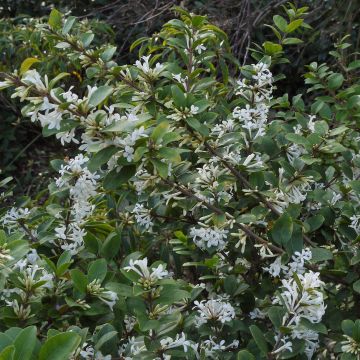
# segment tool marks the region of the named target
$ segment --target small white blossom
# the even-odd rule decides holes
[[[204,250],[213,247],[219,250],[223,250],[226,246],[227,242],[226,242],[228,231],[224,229],[220,229],[216,227],[210,228],[205,228],[192,228],[190,231],[190,235],[193,239],[194,243],[200,248]]]
[[[196,306],[193,309],[197,309],[198,313],[196,327],[206,323],[210,320],[218,321],[223,324],[230,321],[235,318],[235,311],[229,302],[224,302],[218,299],[212,299],[207,301],[206,300],[198,301],[193,302]]]

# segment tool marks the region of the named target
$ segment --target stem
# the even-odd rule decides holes
[[[226,215],[224,211],[209,203],[201,199],[195,194],[190,190],[181,185],[166,179],[162,179],[165,183],[175,188],[183,194],[190,198],[192,198],[202,204],[210,210],[219,215]],[[272,244],[255,233],[248,227],[242,224],[237,224],[242,231],[243,231],[257,242],[262,244],[279,254],[283,254],[284,250]]]
[[[30,238],[33,243],[34,241],[34,243],[38,241],[38,239],[32,234],[30,230],[21,219],[20,221],[19,219],[18,223],[20,226]]]

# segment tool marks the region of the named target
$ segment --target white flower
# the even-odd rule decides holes
[[[271,353],[273,354],[277,354],[287,350],[291,352],[292,352],[292,342],[287,338],[289,337],[285,336],[281,339],[280,340],[280,345],[276,350]],[[275,340],[277,340],[277,336],[275,336]]]
[[[282,268],[281,260],[281,256],[278,256],[273,263],[268,266],[270,267],[264,267],[263,270],[268,272],[270,273],[272,277],[276,277],[280,275]]]
[[[234,119],[223,120],[220,124],[215,124],[211,131],[211,134],[214,135],[221,137],[222,136],[226,133],[234,131],[235,125],[236,125]]]
[[[30,85],[35,86],[35,87],[37,90],[46,91],[48,86],[47,81],[47,76],[45,76],[45,84],[42,82],[40,74],[35,70],[33,69],[26,72],[25,72],[22,78],[22,83],[23,81],[26,85]]]
[[[65,143],[69,143],[72,141],[77,144],[80,142],[75,138],[75,128],[74,128],[69,131],[60,132],[56,134],[56,138],[59,139],[60,139],[62,145],[63,145],[64,147]]]
[[[99,279],[96,279],[87,285],[87,292],[92,295],[95,296],[108,305],[111,311],[113,311],[113,308],[118,298],[117,294],[114,292],[109,290],[105,290],[102,286],[101,288],[101,283]]]
[[[181,73],[178,74],[172,74],[172,77],[178,82],[183,85],[185,89],[186,87],[186,82],[188,78],[186,75],[183,79]]]
[[[236,107],[233,111],[233,118],[238,120],[242,123],[242,127],[247,130],[249,135],[252,140],[265,135],[265,129],[269,110],[268,106],[262,103],[258,103],[255,108],[251,108],[248,103],[245,108],[241,109],[242,108]]]
[[[147,230],[148,230],[153,226],[153,222],[151,221],[151,217],[150,210],[146,209],[143,204],[141,204],[137,203],[134,208],[132,212],[134,213],[136,221],[139,225],[143,227]]]
[[[30,215],[30,210],[27,208],[18,208],[12,207],[11,209],[6,212],[4,216],[0,220],[2,224],[8,226],[9,228],[13,228],[16,227],[19,221],[28,219]]]
[[[310,271],[303,274],[295,275],[298,280],[294,278],[282,280],[282,292],[273,299],[273,303],[283,305],[286,309],[286,313],[283,318],[282,325],[291,329],[291,334],[292,338],[300,338],[305,340],[306,345],[305,352],[310,360],[317,346],[318,334],[305,328],[300,323],[301,319],[306,319],[312,323],[319,323],[324,315],[326,307],[325,305],[322,291],[323,283],[319,278],[320,274]],[[273,353],[279,353],[285,350],[284,345],[276,349]],[[308,258],[309,254],[301,254],[302,258]],[[298,253],[297,257],[300,258]]]
[[[124,267],[124,271],[133,271],[138,274],[141,278],[140,282],[152,285],[158,281],[164,278],[169,278],[169,273],[162,264],[158,265],[156,268],[152,268],[150,272],[148,265],[148,258],[136,260],[135,261],[131,259],[128,266]]]
[[[159,63],[156,64],[155,68],[151,68],[149,62],[151,55],[147,55],[149,56],[142,56],[141,60],[144,62],[142,62],[139,60],[136,61],[135,66],[143,72],[143,73],[152,78],[157,78],[162,71],[164,71],[165,67],[165,66]]]
[[[199,315],[196,319],[196,327],[206,323],[210,320],[220,321],[223,324],[230,321],[235,318],[235,311],[229,302],[224,302],[218,299],[212,299],[207,301],[206,300],[198,301],[193,302],[196,306],[193,308],[197,310]]]
[[[110,310],[113,311],[113,308],[116,303],[117,299],[118,301],[118,296],[115,292],[108,290],[103,290],[98,296],[99,299],[109,306]]]
[[[258,308],[255,308],[254,310],[249,313],[250,318],[253,319],[264,319],[266,318],[266,314]]]
[[[197,51],[198,54],[200,54],[204,51],[206,51],[206,47],[202,44],[198,44],[200,45],[196,46],[195,51]]]
[[[133,132],[125,137],[124,139],[120,139],[116,140],[115,144],[118,145],[122,145],[124,148],[123,156],[127,159],[128,162],[132,162],[134,154],[135,151],[134,146],[137,140],[148,136],[145,132],[145,130],[143,126],[139,128],[134,130],[133,131]]]
[[[317,118],[316,117],[315,115],[311,115],[310,114],[309,119],[307,126],[309,130],[313,133],[315,130],[315,121],[313,121]]]
[[[351,222],[352,223],[348,226],[354,229],[358,236],[360,233],[360,215],[354,215],[350,217]]]
[[[287,157],[290,163],[291,164],[293,165],[296,159],[297,159],[302,155],[306,153],[306,150],[300,145],[297,144],[293,144],[288,147],[287,146],[286,153]]]
[[[301,283],[302,288],[299,288],[298,284],[293,278],[289,279],[282,279],[282,285],[284,289],[281,294],[275,297],[274,303],[284,304],[289,314],[291,314],[291,322],[287,325],[299,324],[301,318],[305,318],[313,323],[317,323],[321,321],[321,319],[325,312],[325,308],[323,297],[321,290],[323,283],[319,278],[319,273],[315,273],[311,271],[306,273],[297,275]]]
[[[344,336],[346,340],[342,341],[341,344],[342,344],[341,351],[345,353],[348,353],[356,355],[359,357],[360,353],[360,346],[358,342],[358,341],[347,335],[342,335]]]
[[[193,347],[192,343],[188,340],[186,340],[186,335],[182,332],[181,334],[177,334],[175,338],[175,339],[168,337],[161,340],[160,341],[161,349],[166,350],[178,347],[183,347],[183,349],[185,353],[187,352],[189,347]]]
[[[137,322],[137,321],[136,317],[132,316],[126,314],[124,318],[125,328],[127,333],[129,333],[133,330],[134,326]]]
[[[228,231],[224,229],[220,229],[216,227],[210,228],[205,228],[192,228],[190,231],[190,235],[193,239],[194,243],[200,248],[204,250],[208,248],[214,247],[218,250],[223,250],[226,246],[227,242],[226,242]]]

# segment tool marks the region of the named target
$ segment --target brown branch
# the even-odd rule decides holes
[[[162,179],[166,184],[171,186],[186,196],[195,200],[202,204],[210,210],[219,215],[225,215],[225,212],[219,208],[200,198],[190,190],[182,185],[176,183],[167,179]],[[272,244],[255,233],[247,226],[241,224],[237,224],[242,231],[243,231],[257,242],[262,244],[279,254],[283,254],[284,250]]]

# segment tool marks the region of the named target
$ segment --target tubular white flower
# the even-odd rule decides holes
[[[235,318],[235,311],[229,302],[224,302],[218,299],[212,299],[207,301],[206,300],[198,301],[193,302],[195,305],[194,309],[197,309],[199,315],[196,319],[196,326],[199,326],[213,320],[214,321],[218,321],[223,324],[230,321]]]
[[[143,227],[147,230],[149,230],[153,225],[153,223],[151,219],[151,215],[150,210],[146,209],[144,205],[142,204],[137,203],[132,211],[135,217],[135,219],[139,226]]]
[[[136,260],[135,261],[131,259],[128,266],[124,267],[124,271],[133,271],[139,275],[140,277],[139,281],[142,285],[146,287],[150,287],[154,285],[159,280],[170,277],[169,273],[161,263],[155,268],[151,268],[151,271],[149,270],[148,265],[148,258]]]
[[[199,228],[192,228],[190,231],[190,236],[192,237],[195,244],[197,246],[203,250],[211,248],[215,248],[218,250],[223,250],[227,244],[226,240],[227,238],[228,230],[222,229],[216,227],[210,228],[206,228],[203,227]]]

